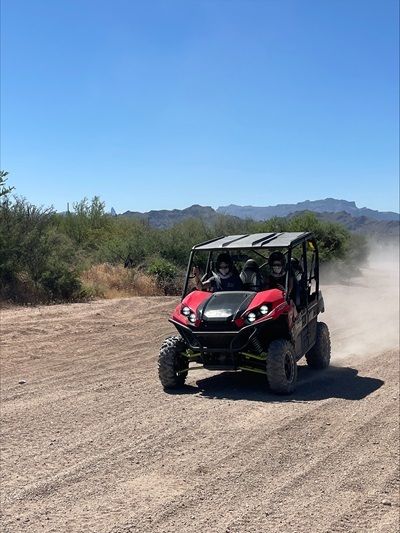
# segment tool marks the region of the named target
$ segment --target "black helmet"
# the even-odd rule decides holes
[[[272,253],[271,253],[268,260],[268,264],[272,267],[274,262],[279,262],[283,265],[281,266],[285,266],[286,262],[285,256],[282,252],[276,251]]]
[[[232,260],[231,256],[227,253],[221,253],[217,256],[216,265],[217,269],[221,263],[225,263],[232,267]]]

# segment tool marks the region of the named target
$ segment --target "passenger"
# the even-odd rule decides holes
[[[267,280],[267,289],[277,288],[281,290],[285,291],[286,281],[286,262],[284,254],[278,251],[271,253],[268,262],[271,272]],[[293,287],[293,280],[289,278],[289,284],[288,291],[290,295]]]
[[[201,290],[207,290],[211,292],[243,290],[243,285],[241,280],[233,265],[232,259],[228,253],[222,253],[218,255],[216,263],[216,270],[210,278],[203,282],[201,281],[198,267],[193,267],[193,274],[195,279],[196,287]]]
[[[292,257],[291,260],[291,270],[293,277],[293,288],[291,296],[295,303],[297,309],[300,310],[306,303],[307,297],[307,293],[305,287],[306,280],[303,280],[303,268],[300,261],[296,258]]]
[[[300,261],[292,256],[291,260],[292,268],[292,272],[297,282],[301,282],[303,273],[303,269]]]
[[[259,292],[262,288],[263,284],[263,279],[258,265],[254,259],[248,259],[245,264],[240,274],[240,278],[242,281],[244,290]]]

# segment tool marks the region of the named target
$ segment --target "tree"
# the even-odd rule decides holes
[[[6,184],[8,172],[0,170],[0,198],[5,196],[6,197],[11,191],[15,189],[15,187],[7,187]]]

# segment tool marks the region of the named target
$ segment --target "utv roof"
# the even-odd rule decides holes
[[[283,232],[281,233],[260,233],[239,235],[235,235],[220,237],[193,246],[192,250],[236,249],[265,248],[276,248],[293,246],[313,235],[309,232]]]

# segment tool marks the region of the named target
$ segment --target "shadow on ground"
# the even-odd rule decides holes
[[[268,402],[282,402],[315,401],[336,398],[351,400],[361,400],[378,389],[385,383],[381,379],[370,377],[358,376],[358,370],[348,367],[331,367],[322,371],[312,370],[305,366],[298,366],[298,384],[295,392],[288,396],[281,396],[271,393],[266,384],[266,378],[260,375],[243,372],[225,372],[217,374],[212,374],[208,377],[197,381],[197,387],[188,385],[174,394],[200,394],[209,398],[239,400],[248,400]]]

